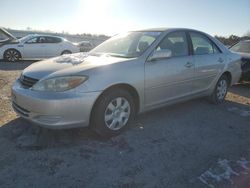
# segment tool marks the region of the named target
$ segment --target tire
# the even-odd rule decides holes
[[[9,62],[15,62],[20,60],[21,56],[20,52],[14,49],[9,49],[5,51],[4,54],[4,60],[8,61]]]
[[[219,104],[223,102],[224,102],[225,98],[226,97],[229,85],[229,80],[227,76],[226,75],[222,75],[218,81],[212,94],[210,97],[210,101],[214,104]]]
[[[72,54],[72,52],[68,50],[64,50],[61,54],[61,55],[68,54]]]
[[[116,135],[123,131],[134,117],[135,115],[135,104],[133,99],[131,95],[127,90],[123,89],[117,89],[115,90],[111,90],[107,92],[100,96],[100,97],[97,101],[93,109],[91,117],[91,128],[98,134],[104,137],[111,137]]]

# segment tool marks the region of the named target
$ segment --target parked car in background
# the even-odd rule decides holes
[[[81,53],[63,56],[35,63],[24,69],[20,77],[14,84],[12,88],[12,101],[13,109],[21,116],[39,125],[54,129],[84,126],[89,126],[99,134],[106,136],[112,136],[121,132],[133,118],[136,114],[178,102],[204,96],[209,96],[211,101],[216,104],[223,102],[229,86],[238,82],[241,74],[241,61],[239,55],[231,52],[221,43],[211,36],[199,31],[188,29],[147,29],[149,30],[134,31],[114,36],[87,53]]]
[[[5,30],[6,29],[1,28],[0,30],[2,41],[0,38],[0,59],[4,59],[8,61],[13,62],[17,61],[21,59],[41,59],[48,58],[61,55],[64,54],[69,54],[79,52],[79,47],[76,45],[65,39],[61,37],[49,35],[45,35],[31,34],[19,39],[18,39]]]
[[[93,44],[88,41],[81,41],[83,42],[79,42],[78,45],[80,49],[80,52],[87,52],[93,49],[94,45],[93,47]]]
[[[231,47],[230,48],[231,51],[235,52],[240,54],[242,58],[242,72],[241,81],[250,81],[250,40],[244,40],[246,41],[241,41]]]

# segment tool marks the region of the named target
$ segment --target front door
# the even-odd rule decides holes
[[[44,58],[44,54],[46,46],[42,43],[42,38],[40,37],[33,37],[27,41],[21,46],[20,46],[22,49],[22,54],[23,58],[27,59],[31,58],[32,59],[40,58]]]
[[[177,31],[169,34],[163,39],[155,50],[157,51],[169,49],[172,53],[170,58],[151,61],[145,63],[145,105],[147,109],[155,105],[159,105],[169,101],[175,99],[186,96],[192,93],[192,88],[194,73],[194,65],[193,56],[189,56],[188,44],[186,34],[185,32],[181,32]]]

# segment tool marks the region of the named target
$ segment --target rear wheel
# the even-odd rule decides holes
[[[222,75],[218,81],[214,90],[211,96],[210,97],[211,102],[215,104],[219,104],[223,102],[224,102],[225,97],[226,97],[229,85],[229,80],[227,76],[226,75]]]
[[[9,49],[5,51],[4,54],[4,59],[7,61],[11,62],[15,62],[19,60],[20,60],[21,56],[20,52],[14,49]]]
[[[129,123],[134,117],[135,113],[135,107],[133,99],[129,92],[123,89],[118,89],[116,90],[112,90],[102,95],[98,100],[93,110],[91,120],[91,128],[96,132],[102,136],[106,137],[110,137],[119,134]]]

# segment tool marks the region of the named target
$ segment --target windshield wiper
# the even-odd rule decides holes
[[[91,52],[93,53],[89,53],[88,55],[93,56],[109,56],[114,57],[129,58],[133,58],[133,56],[128,56],[120,54],[112,53],[107,53],[95,52]]]
[[[128,56],[120,54],[112,53],[107,53],[108,56],[116,57],[127,58],[134,58],[132,56]]]

